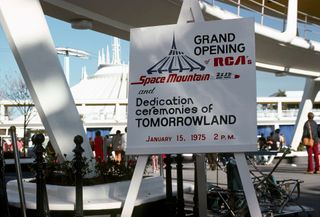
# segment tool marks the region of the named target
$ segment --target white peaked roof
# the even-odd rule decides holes
[[[98,70],[94,75],[85,77],[83,76],[82,80],[77,84],[71,88],[72,93],[74,98],[76,102],[102,102],[107,99],[110,100],[124,99],[128,99],[128,73],[129,69],[127,64],[121,64],[120,53],[120,40],[114,37],[112,46],[113,48],[113,52],[111,64],[109,62],[109,49],[107,46],[106,56],[104,50],[98,52]]]
[[[93,75],[81,80],[80,82],[71,88],[72,94],[76,102],[79,101],[100,101],[104,99],[127,99],[128,95],[128,72],[129,70],[128,65],[123,64],[115,65],[109,65],[101,65],[98,71]]]

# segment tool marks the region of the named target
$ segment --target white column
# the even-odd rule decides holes
[[[40,4],[38,0],[2,0],[0,6],[0,21],[9,42],[10,46],[35,105],[45,128],[48,133],[53,146],[61,161],[64,154],[67,154],[67,159],[73,158],[73,150],[75,146],[73,140],[76,135],[80,135],[84,137],[85,143],[83,146],[87,158],[92,159],[92,152],[86,138],[85,132],[68,85],[62,68],[58,59],[53,41]]]
[[[2,103],[0,106],[0,120],[5,120],[5,107]]]
[[[119,112],[120,114],[120,105],[121,104],[117,103],[115,105],[114,120],[119,120],[120,119],[119,116],[120,118]]]
[[[281,118],[282,116],[282,101],[278,101],[277,106],[277,112],[278,118]]]
[[[288,0],[288,4],[287,21],[286,19],[287,23],[286,29],[284,33],[287,34],[287,40],[290,41],[295,37],[296,37],[297,31],[297,25],[298,7],[298,0],[290,0],[289,2]]]
[[[299,110],[296,121],[295,125],[294,136],[292,142],[291,147],[296,150],[298,147],[300,143],[302,137],[304,124],[307,119],[307,114],[312,111],[313,103],[315,99],[320,87],[318,83],[312,79],[306,79],[306,81],[302,99],[299,106]]]

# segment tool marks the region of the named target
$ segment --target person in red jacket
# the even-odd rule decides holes
[[[98,131],[96,131],[94,140],[94,144],[95,156],[96,161],[102,161],[104,160],[103,151],[103,139],[101,135],[101,133],[98,129]]]

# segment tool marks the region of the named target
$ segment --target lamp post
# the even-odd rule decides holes
[[[70,84],[70,69],[69,58],[70,56],[77,57],[84,59],[89,59],[87,58],[91,55],[90,54],[84,51],[70,48],[58,47],[60,48],[56,48],[57,54],[64,55],[64,71],[66,78],[68,84]]]

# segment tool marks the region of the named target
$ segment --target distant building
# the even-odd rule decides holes
[[[298,116],[299,108],[303,93],[303,91],[285,91],[286,97],[277,97],[273,96],[267,97],[257,97],[257,133],[258,135],[262,133],[267,136],[276,129],[280,129],[280,132],[285,135],[287,145],[290,145],[292,141],[296,122],[297,116]],[[313,105],[312,111],[315,115],[315,121],[320,125],[320,95],[318,94]]]

